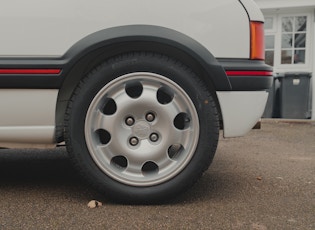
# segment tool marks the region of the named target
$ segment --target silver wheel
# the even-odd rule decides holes
[[[167,78],[160,75],[151,73],[138,72],[124,75],[110,82],[99,91],[92,101],[86,114],[84,131],[86,143],[90,154],[94,161],[101,170],[111,178],[124,184],[135,186],[148,186],[160,184],[173,178],[177,175],[187,166],[195,152],[199,138],[199,121],[197,112],[193,103],[185,92],[179,85]]]
[[[212,94],[201,79],[188,66],[170,57],[154,53],[144,52],[136,52],[123,54],[108,60],[90,71],[77,86],[69,101],[65,118],[65,138],[69,155],[74,164],[82,175],[90,184],[110,198],[116,201],[136,203],[152,203],[169,200],[173,198],[190,188],[210,165],[215,153],[219,134],[219,118]]]

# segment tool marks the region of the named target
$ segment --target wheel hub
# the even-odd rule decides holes
[[[150,136],[151,132],[151,126],[148,122],[144,121],[138,121],[134,126],[132,129],[132,134],[140,139],[146,139]]]

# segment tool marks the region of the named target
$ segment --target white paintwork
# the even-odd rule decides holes
[[[250,20],[255,21],[264,21],[264,17],[261,11],[258,6],[254,1],[250,0],[241,0],[242,4],[244,5],[247,10]]]
[[[81,0],[27,0],[2,0],[0,10],[0,26],[1,30],[0,43],[0,56],[4,57],[15,56],[61,56],[75,43],[90,34],[103,29],[125,25],[145,24],[161,26],[178,31],[196,40],[208,49],[216,58],[249,58],[249,18],[256,21],[263,20],[255,4],[246,0],[242,1],[248,8],[249,16],[238,0],[225,0],[217,1],[201,0],[197,2],[192,0],[162,0],[158,1],[138,0],[129,1],[113,0],[95,0],[91,1]],[[29,145],[33,146],[54,144],[55,120],[55,113],[58,90],[10,89],[0,89],[0,146],[4,147]],[[267,92],[217,92],[223,115],[225,137],[242,136],[252,128],[263,112],[267,97]]]
[[[225,92],[217,92],[217,94],[221,107],[222,114],[224,126],[224,137],[232,137],[243,136],[253,128],[256,123],[261,117],[264,111],[267,100],[268,94],[266,91],[237,91]]]
[[[0,146],[3,147],[8,147],[4,145],[8,145],[8,143],[18,143],[23,144],[21,143],[30,144],[50,144],[54,143],[54,136],[55,126],[51,125],[53,126],[1,126],[0,129]],[[1,143],[5,143],[6,144],[1,144]]]
[[[1,89],[0,92],[0,146],[5,147],[2,143],[21,143],[44,144],[49,144],[54,142],[55,120],[55,113],[58,90],[30,89]]]
[[[222,0],[218,1],[200,0],[171,0],[161,0],[157,1],[141,0],[128,1],[124,0],[95,0],[91,1],[81,0],[2,0],[0,10],[0,26],[1,30],[0,43],[0,56],[61,56],[74,44],[81,39],[90,34],[103,29],[125,25],[143,24],[163,26],[183,33],[198,41],[212,52],[214,56],[224,58],[249,58],[249,25],[247,13],[238,0]]]

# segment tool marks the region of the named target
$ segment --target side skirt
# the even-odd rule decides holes
[[[48,145],[55,144],[55,114],[58,91],[57,89],[0,89],[0,147],[5,147],[31,145],[35,146],[40,145]]]

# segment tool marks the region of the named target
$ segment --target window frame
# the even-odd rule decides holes
[[[273,27],[270,29],[265,29],[265,36],[274,35],[274,59],[273,66],[275,70],[280,72],[285,71],[285,72],[290,71],[308,71],[311,69],[312,57],[312,49],[313,49],[311,41],[313,39],[313,33],[311,24],[314,19],[312,13],[305,11],[307,12],[291,13],[286,13],[266,14],[264,18],[273,18]],[[306,32],[305,55],[305,63],[301,63],[295,64],[294,63],[288,64],[281,64],[282,39],[282,18],[289,17],[301,17],[305,16],[307,21],[306,28]],[[293,54],[295,50],[300,50],[293,47],[292,50]],[[266,49],[264,50],[269,51],[273,49]]]
[[[265,34],[266,32],[268,33],[272,33],[277,31],[277,19],[276,15],[265,15],[264,18],[265,16],[265,20],[266,22],[266,18],[272,18],[273,22],[272,24],[272,28],[270,29],[266,29],[265,27]]]
[[[307,14],[288,14],[284,15],[279,15],[278,20],[279,31],[278,29],[277,33],[279,33],[280,45],[279,50],[280,48],[279,61],[279,66],[286,68],[292,68],[293,65],[295,69],[296,68],[299,67],[304,68],[308,66],[310,61],[309,59],[310,49],[310,16]],[[286,34],[290,35],[291,33],[294,38],[297,33],[298,35],[297,31],[294,31],[295,27],[295,25],[293,27],[293,31],[291,32],[283,32],[282,29],[282,22],[283,18],[293,18],[293,24],[295,24],[296,17],[306,17],[306,26],[305,35],[306,37],[305,48],[301,49],[295,47],[293,43],[291,48],[282,48],[282,35]],[[283,50],[291,51],[294,56],[294,51],[301,50],[305,50],[305,63],[300,63],[296,64],[294,63],[286,64],[282,64],[281,55],[281,54]]]

